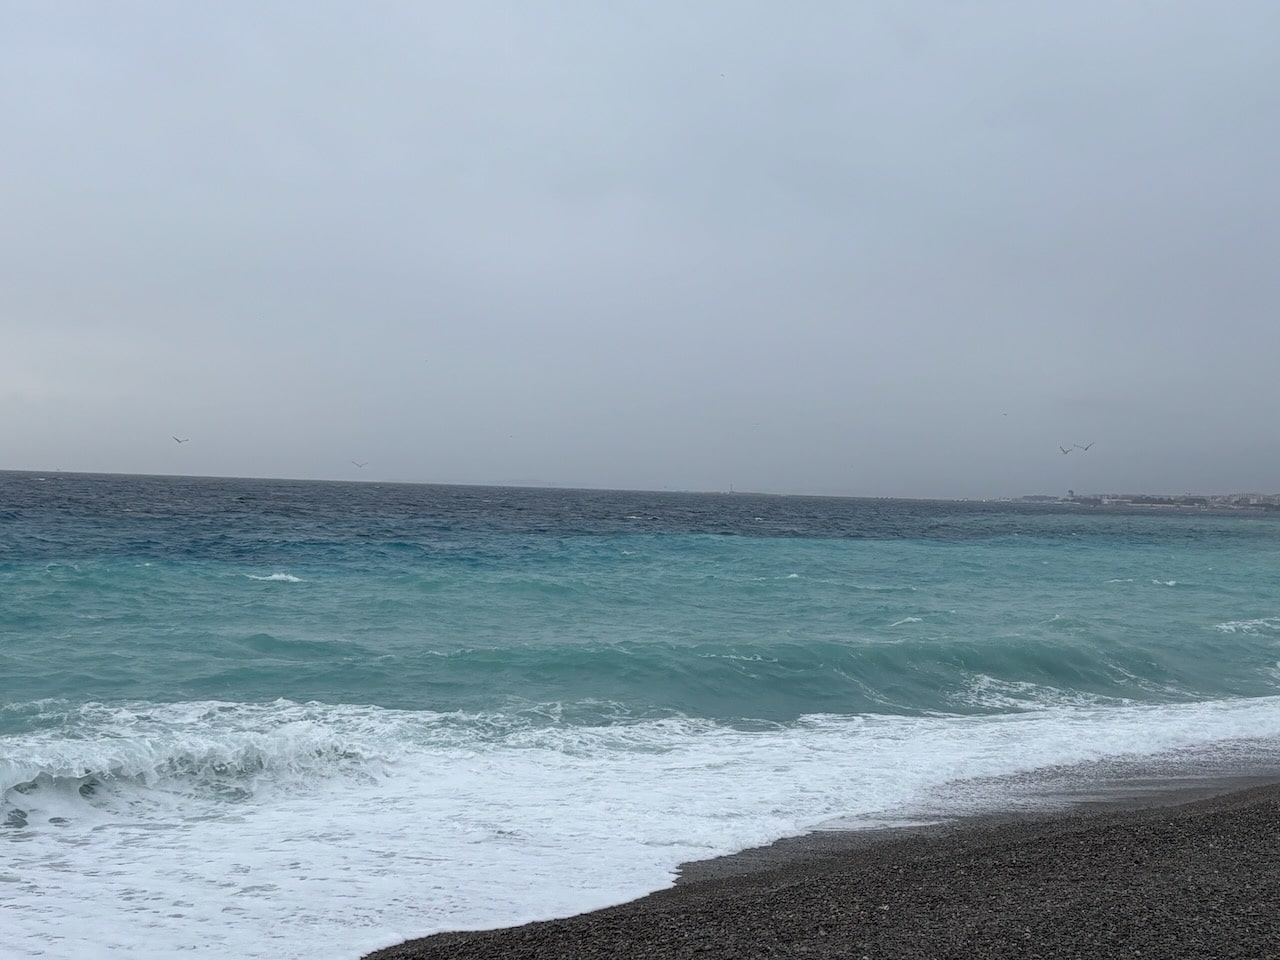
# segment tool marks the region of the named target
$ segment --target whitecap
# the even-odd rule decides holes
[[[259,576],[250,574],[246,575],[249,579],[260,581],[297,583],[304,582],[301,578],[295,576],[287,573],[279,572],[264,576]]]
[[[970,677],[967,689],[952,698],[957,704],[988,709],[1029,711],[1050,708],[1091,708],[1132,703],[1127,700],[1065,690],[1054,686],[1030,682],[999,679],[985,674],[975,674]]]
[[[1258,635],[1265,631],[1280,631],[1280,617],[1267,617],[1248,620],[1230,621],[1214,625],[1216,630],[1226,633],[1240,633],[1252,635]]]

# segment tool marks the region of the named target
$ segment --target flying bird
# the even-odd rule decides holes
[[[1072,448],[1064,447],[1060,446],[1059,448],[1064,455],[1071,452]]]
[[[358,468],[362,468],[366,466],[368,462],[360,462],[353,460],[350,462]]]
[[[172,439],[176,442],[180,444],[188,442],[190,438],[179,438],[173,435]]]
[[[1088,451],[1090,447],[1097,441],[1092,441],[1085,445],[1074,444],[1075,447],[1084,451]]]

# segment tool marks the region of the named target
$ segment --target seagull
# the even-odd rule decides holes
[[[1084,451],[1088,451],[1089,449],[1096,441],[1091,441],[1089,444],[1083,445],[1076,444],[1073,446]]]
[[[172,439],[176,442],[180,444],[188,442],[190,438],[179,438],[173,435]]]
[[[353,460],[350,462],[358,468],[362,468],[366,466],[368,462],[360,462]]]
[[[1059,448],[1064,455],[1070,453],[1072,448],[1064,447],[1060,446]]]

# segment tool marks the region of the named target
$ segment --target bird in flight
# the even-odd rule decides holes
[[[1060,449],[1063,455],[1071,453],[1072,448],[1064,447],[1060,445],[1059,449]]]
[[[173,435],[172,439],[176,442],[180,444],[188,442],[190,438],[179,438]]]
[[[1088,451],[1089,449],[1096,441],[1091,441],[1089,444],[1083,445],[1076,444],[1073,446],[1084,451]]]
[[[353,460],[350,462],[358,468],[362,468],[366,466],[368,462],[360,462]]]

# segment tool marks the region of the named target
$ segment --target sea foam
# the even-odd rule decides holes
[[[1159,706],[1080,705],[1047,695],[1058,703],[995,716],[806,716],[793,723],[738,729],[708,720],[674,717],[588,727],[536,722],[527,715],[467,715],[286,702],[94,705],[68,713],[67,727],[11,739],[4,771],[9,869],[21,882],[0,887],[0,904],[24,904],[8,942],[16,956],[37,956],[57,942],[65,953],[94,949],[147,960],[201,948],[239,957],[347,955],[410,933],[511,923],[579,912],[668,885],[679,863],[757,845],[837,819],[848,825],[874,825],[916,806],[946,804],[948,784],[964,784],[963,805],[1001,803],[998,786],[976,801],[973,781],[1120,756],[1142,756],[1248,737],[1280,737],[1280,698]]]

